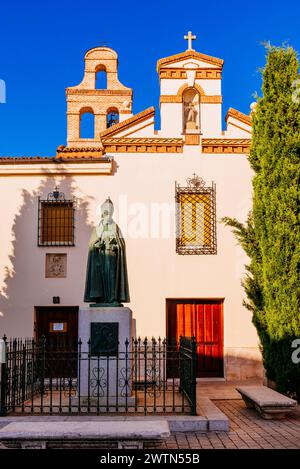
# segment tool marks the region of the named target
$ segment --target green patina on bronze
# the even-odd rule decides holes
[[[94,227],[90,240],[87,267],[84,301],[94,303],[90,306],[100,306],[105,307],[122,306],[122,302],[130,302],[127,271],[125,243],[118,225],[112,220],[113,208],[113,202],[108,198],[101,207],[101,220],[98,226]]]
[[[91,323],[91,335],[90,350],[91,356],[118,356],[118,349],[119,341],[118,343],[119,333],[119,323],[107,322],[99,322],[95,323]]]

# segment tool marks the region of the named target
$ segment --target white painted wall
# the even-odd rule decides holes
[[[212,80],[206,79],[196,79],[195,82],[196,84],[200,85],[203,89],[206,95],[221,95],[221,80],[215,79],[210,79]]]
[[[200,103],[201,125],[201,132],[203,138],[221,138],[222,128],[222,105],[220,104]]]
[[[83,300],[88,244],[92,228],[99,220],[99,207],[109,195],[115,205],[115,219],[120,225],[126,240],[129,280],[131,299],[130,307],[137,321],[137,333],[142,336],[166,336],[166,298],[224,298],[224,338],[226,373],[230,372],[232,377],[240,377],[239,371],[246,363],[248,371],[243,374],[252,373],[248,358],[256,363],[259,359],[257,334],[251,322],[251,315],[242,305],[244,294],[241,284],[241,278],[245,273],[246,257],[231,232],[220,220],[225,216],[231,216],[244,221],[251,206],[251,171],[245,155],[213,154],[202,154],[200,146],[185,146],[182,154],[114,154],[116,171],[113,175],[81,174],[84,165],[71,163],[73,176],[65,165],[63,177],[53,175],[49,165],[45,165],[43,177],[35,174],[0,176],[0,185],[3,202],[0,207],[1,226],[0,233],[0,336],[5,333],[9,336],[32,336],[34,327],[34,306],[52,306],[52,296],[60,296],[62,306],[84,306]],[[182,185],[194,173],[198,174],[209,184],[214,180],[217,191],[217,255],[179,256],[175,249],[175,213],[169,215],[170,234],[165,236],[151,232],[153,228],[150,215],[154,204],[164,204],[174,209],[175,180]],[[38,207],[38,196],[45,198],[57,184],[67,197],[75,196],[77,200],[75,229],[76,247],[37,247]],[[131,128],[129,137],[151,136],[170,137],[182,137],[182,103],[162,103],[160,107],[161,113],[161,131],[155,132],[152,118]],[[201,104],[201,130],[203,138],[222,138],[221,104]],[[45,253],[67,253],[67,279],[45,279]],[[219,95],[221,91],[221,80],[198,80],[207,95]],[[187,80],[161,80],[161,94],[176,94],[179,87]],[[225,134],[231,138],[249,138],[249,133],[231,125],[229,120],[229,127]],[[147,221],[140,226],[140,237],[134,235],[133,228],[138,226],[135,210],[144,210]],[[128,129],[115,136],[128,135]],[[111,168],[107,162],[107,172]]]
[[[225,297],[225,347],[257,347],[257,337],[248,311],[242,306],[243,292],[240,282],[247,260],[230,231],[220,221],[223,216],[233,216],[241,220],[245,219],[250,206],[251,174],[245,155],[195,155],[189,147],[180,155],[169,155],[117,154],[115,158],[118,168],[114,176],[67,176],[63,178],[27,176],[1,178],[0,182],[5,201],[0,210],[2,221],[0,244],[1,293],[0,300],[0,334],[19,336],[31,336],[33,332],[33,322],[34,306],[51,305],[53,296],[61,296],[61,305],[83,305],[83,300],[88,241],[92,227],[98,220],[97,208],[108,195],[114,200],[116,216],[126,239],[131,301],[130,305],[137,320],[138,335],[165,336],[165,299],[175,297]],[[135,239],[132,233],[134,213],[119,213],[120,207],[127,200],[128,204],[141,203],[147,211],[151,209],[151,203],[174,204],[174,186],[176,180],[184,186],[186,178],[196,172],[209,184],[214,180],[217,190],[217,229],[218,255],[182,256],[175,253],[175,216],[170,216],[171,232],[172,236],[165,239],[149,237],[150,232],[144,227],[147,236]],[[57,182],[67,196],[75,195],[79,203],[76,212],[76,244],[75,248],[61,247],[37,247],[37,195],[46,196]],[[45,253],[66,252],[68,256],[67,279],[45,279]],[[126,220],[129,221],[129,230],[126,234]]]
[[[225,132],[224,133],[224,137],[227,138],[251,138],[251,126],[244,123],[239,120],[229,117],[227,121],[227,128]]]
[[[176,95],[181,86],[188,83],[186,79],[165,79],[164,77],[161,81],[161,95]],[[202,88],[206,95],[221,95],[221,80],[213,79],[209,80],[205,79],[196,79],[195,82],[197,84]]]
[[[169,137],[182,138],[183,130],[183,124],[182,103],[161,103],[160,106],[161,122],[161,126],[160,137]]]

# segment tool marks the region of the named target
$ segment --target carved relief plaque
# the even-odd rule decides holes
[[[52,254],[46,254],[46,268],[45,277],[48,278],[66,278],[67,274],[67,254],[54,254],[50,253]]]
[[[118,356],[118,345],[119,327],[119,323],[103,322],[101,323],[91,323],[91,355],[94,356],[100,355],[105,356]]]

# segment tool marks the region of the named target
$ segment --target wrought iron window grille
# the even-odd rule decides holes
[[[59,191],[57,186],[53,191],[49,193],[46,199],[38,198],[38,246],[75,246],[75,210],[76,202],[75,198],[67,199],[66,198],[64,193]]]
[[[180,186],[177,182],[175,183],[176,217],[176,252],[181,255],[212,255],[217,254],[216,214],[216,185],[212,182],[212,186],[206,186],[205,181],[194,173],[192,177],[187,179],[187,186]]]

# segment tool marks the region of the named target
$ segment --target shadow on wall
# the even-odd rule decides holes
[[[245,354],[238,354],[233,355],[226,355],[225,357],[226,377],[226,381],[238,381],[255,379],[264,380],[265,374],[262,359],[252,357],[251,354],[248,358],[243,355]]]
[[[6,239],[10,239],[10,250],[12,254],[8,255],[0,291],[0,338],[5,333],[8,337],[19,336],[32,336],[33,330],[34,306],[38,305],[40,297],[44,297],[43,305],[52,304],[51,290],[47,293],[48,288],[51,287],[51,279],[45,279],[45,252],[66,252],[72,254],[79,261],[85,275],[87,255],[87,248],[92,227],[89,221],[89,206],[93,198],[80,193],[72,177],[66,176],[53,177],[45,172],[45,178],[35,190],[22,189],[21,200],[18,211],[15,215],[12,227],[8,227]],[[64,193],[67,199],[72,199],[76,191],[75,220],[75,247],[38,247],[38,198],[47,199],[48,194],[53,191],[57,184],[60,191]],[[67,277],[64,281],[64,286],[72,288],[72,283],[76,272],[68,272]],[[81,292],[76,295],[78,302],[78,296],[83,297],[84,283]],[[83,246],[83,250],[77,249]],[[81,257],[84,251],[84,258]]]

